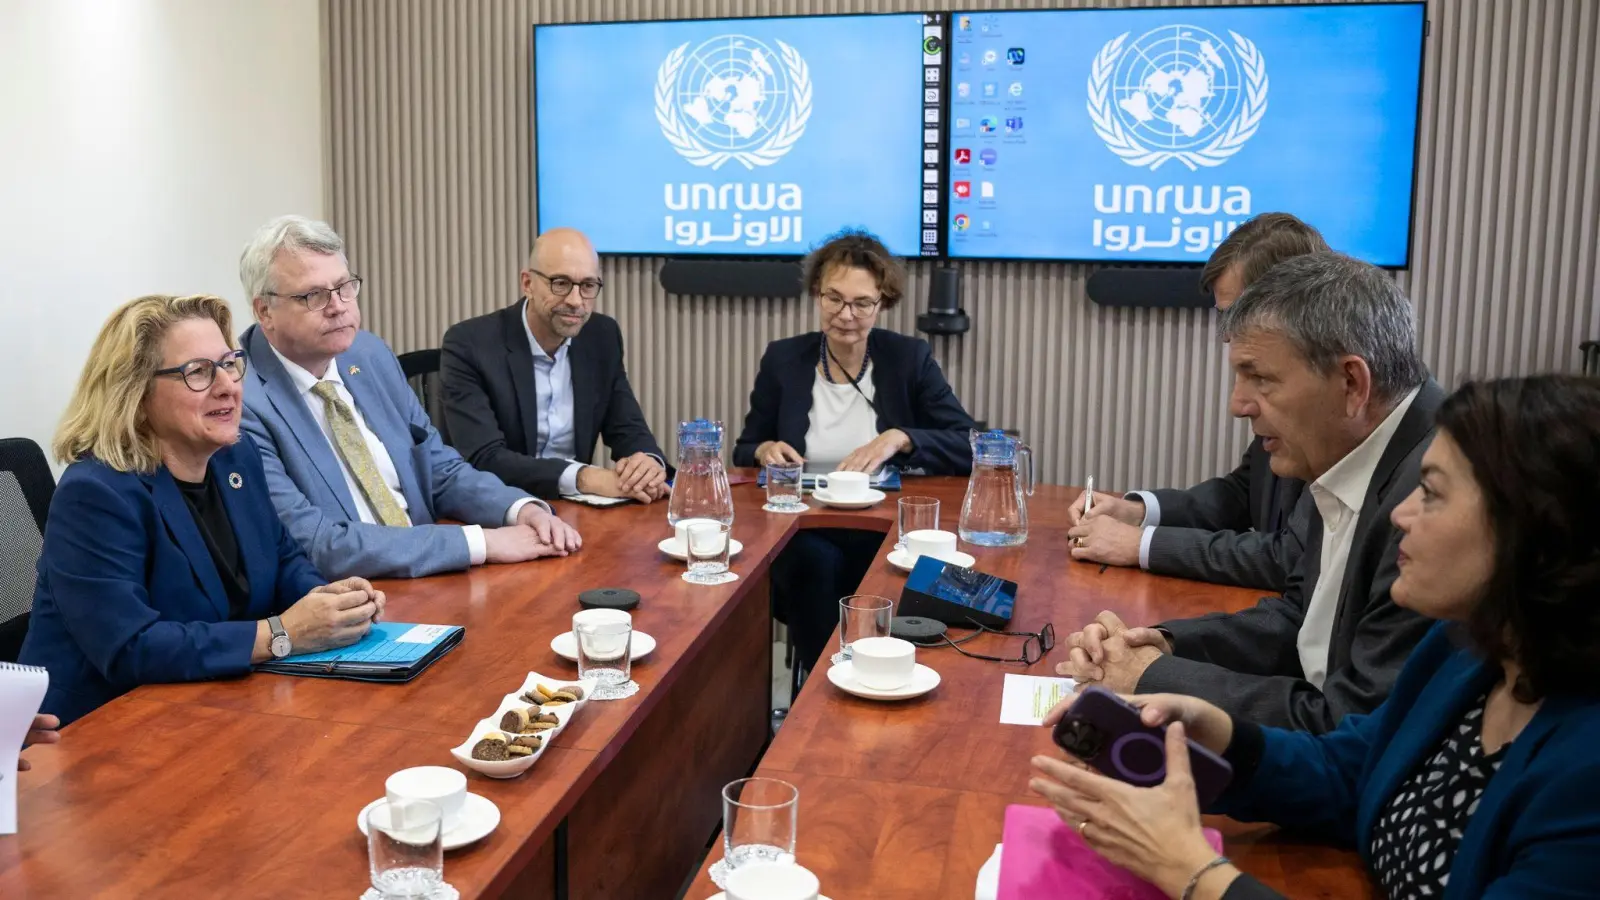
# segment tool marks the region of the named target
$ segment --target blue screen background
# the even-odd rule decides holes
[[[892,252],[915,257],[920,249],[923,128],[922,19],[920,14],[627,23],[538,27],[535,31],[536,150],[539,229],[568,225],[585,231],[601,252],[644,254],[783,255],[803,253],[827,234],[845,226],[864,226],[880,236]],[[672,51],[687,41],[691,52],[706,40],[732,34],[749,36],[776,50],[780,40],[797,50],[808,65],[813,95],[812,112],[803,134],[778,162],[751,170],[731,159],[715,171],[689,163],[665,138],[655,116],[655,90],[660,67]],[[752,237],[684,246],[667,237],[665,218],[696,223],[700,237],[732,235],[735,209],[673,211],[665,203],[664,187],[698,183],[760,185],[793,183],[801,188],[801,210],[740,213],[743,220],[788,214],[800,217],[800,237],[751,247]]]
[[[1334,249],[1380,265],[1405,265],[1409,242],[1423,6],[1399,5],[953,13],[952,17],[950,177],[948,187],[949,256],[1202,263],[1232,226],[1259,212],[1290,211],[1320,229]],[[1149,31],[1177,24],[1204,29],[1233,47],[1230,29],[1255,42],[1268,76],[1267,107],[1256,133],[1222,165],[1193,171],[1174,158],[1153,169],[1129,165],[1111,152],[1096,132],[1087,109],[1092,64],[1106,43],[1128,32],[1123,52]],[[1095,185],[1103,185],[1106,206],[1116,197],[1115,187],[1131,185],[1200,187],[1208,201],[1212,187],[1242,186],[1250,191],[1248,214],[1180,215],[1183,238],[1176,247],[1133,247],[1139,226],[1151,242],[1171,239],[1174,214],[1170,198],[1165,212],[1127,212],[1108,214],[1097,209]],[[1108,228],[1126,225],[1122,250],[1113,250]],[[1021,66],[1007,62],[1011,47],[1025,50]],[[1008,135],[1003,123],[1021,116],[1021,130]],[[985,117],[999,125],[994,133],[981,133]],[[1203,243],[1189,230],[1201,226],[1209,231]],[[992,198],[981,197],[982,181],[992,184]],[[956,193],[959,181],[968,181],[969,197]],[[984,98],[984,84],[995,83],[995,97]],[[983,150],[996,154],[992,165],[983,165]],[[963,148],[972,156],[966,165],[956,161]],[[988,50],[997,52],[993,66],[982,61]],[[961,81],[970,85],[967,99],[958,94]],[[1009,92],[1020,81],[1021,97]]]

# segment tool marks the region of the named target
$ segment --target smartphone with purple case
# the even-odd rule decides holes
[[[1053,739],[1058,746],[1108,776],[1135,786],[1150,787],[1161,784],[1166,776],[1165,727],[1150,727],[1141,722],[1139,709],[1101,686],[1087,687],[1053,730]],[[1190,763],[1200,805],[1204,808],[1216,800],[1232,779],[1232,767],[1226,760],[1192,740],[1187,740]]]

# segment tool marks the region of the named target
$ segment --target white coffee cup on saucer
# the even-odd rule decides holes
[[[631,616],[627,611],[608,608],[593,608],[579,611],[572,616],[574,639],[580,624],[595,625],[631,625]],[[590,655],[597,660],[616,659],[621,657],[627,650],[629,634],[605,635],[592,635],[590,646],[594,652]]]
[[[674,539],[678,551],[687,554],[689,547],[689,533],[691,528],[697,525],[715,525],[720,524],[716,520],[703,518],[681,519],[674,527],[675,534]]]
[[[404,769],[394,773],[386,781],[386,799],[392,804],[423,800],[437,805],[442,812],[442,831],[449,832],[459,824],[467,790],[467,780],[465,774],[454,768],[438,766],[422,766]]]
[[[906,555],[914,562],[919,556],[929,556],[942,561],[949,561],[957,551],[957,535],[947,531],[928,529],[923,529],[907,533],[904,539]]]
[[[870,637],[856,640],[851,645],[853,673],[855,680],[863,686],[871,689],[886,691],[899,689],[911,683],[915,669],[915,645],[903,639],[890,637]]]
[[[831,499],[848,502],[867,500],[870,487],[870,477],[867,473],[859,472],[835,471],[825,475],[826,489]]]
[[[767,862],[754,862],[743,865],[728,875],[726,882],[726,900],[818,900],[820,884],[816,876],[805,868],[793,863]]]

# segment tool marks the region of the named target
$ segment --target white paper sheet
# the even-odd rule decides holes
[[[0,834],[17,834],[17,764],[22,745],[44,698],[49,682],[48,672],[45,668],[0,663]]]
[[[395,639],[395,643],[420,643],[431,644],[449,632],[455,626],[441,625],[432,625],[420,624],[414,626]]]
[[[616,498],[584,493],[563,495],[561,499],[597,507],[609,507],[634,502],[629,498]]]
[[[1006,674],[1004,684],[999,723],[1040,726],[1046,713],[1058,702],[1074,690],[1074,679],[1010,674]]]

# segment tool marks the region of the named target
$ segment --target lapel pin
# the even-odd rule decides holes
[[[229,474],[228,479],[230,486],[234,489],[241,489],[243,481],[241,476],[236,472]]]
[[[354,375],[359,374],[360,370],[358,366],[354,365],[351,365],[348,371],[350,375]]]

